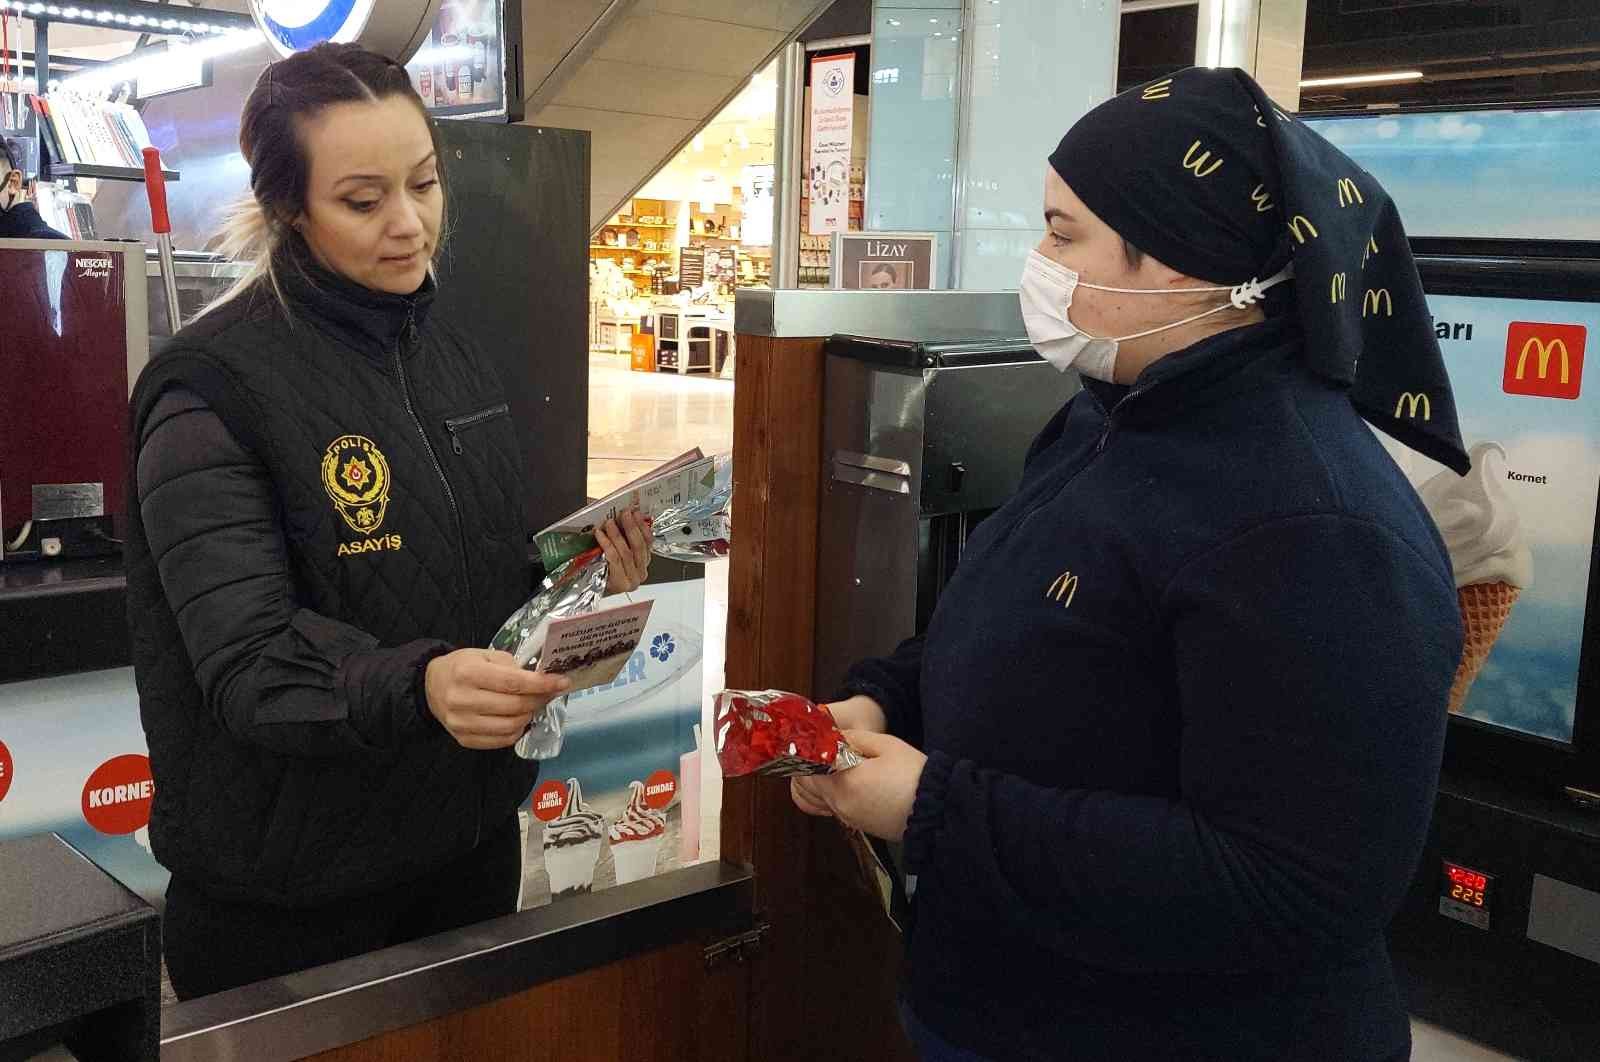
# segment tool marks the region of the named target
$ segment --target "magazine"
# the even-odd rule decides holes
[[[602,498],[557,521],[534,536],[545,570],[552,571],[569,560],[595,547],[594,528],[636,506],[644,518],[652,520],[663,512],[710,494],[716,486],[715,458],[707,457],[698,447],[679,456]]]

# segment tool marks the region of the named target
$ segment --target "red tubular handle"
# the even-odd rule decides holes
[[[144,158],[145,182],[151,210],[153,231],[158,234],[170,234],[171,228],[164,175],[163,175],[159,150],[154,147],[145,147],[142,152]]]

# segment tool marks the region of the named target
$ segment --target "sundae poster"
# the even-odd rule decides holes
[[[525,856],[521,906],[525,909],[652,876],[699,860],[701,779],[697,735],[702,716],[705,579],[687,581],[648,584],[629,595],[636,610],[649,609],[643,636],[612,682],[569,695],[567,733],[561,755],[542,763],[538,783],[523,813]]]
[[[1471,718],[1559,742],[1572,740],[1600,477],[1600,370],[1586,361],[1600,341],[1600,304],[1537,300],[1435,295],[1428,300],[1457,401],[1463,438],[1473,455],[1474,471],[1464,479],[1386,439],[1386,444],[1429,508],[1450,551],[1460,594],[1482,643],[1481,670],[1453,698],[1452,710]]]

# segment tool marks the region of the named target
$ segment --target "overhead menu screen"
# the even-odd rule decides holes
[[[1396,200],[1409,234],[1414,237],[1494,238],[1573,240],[1600,240],[1600,210],[1595,210],[1595,145],[1600,142],[1600,109],[1569,109],[1483,111],[1308,119],[1306,123],[1371,172]]]

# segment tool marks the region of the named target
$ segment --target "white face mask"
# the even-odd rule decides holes
[[[1041,356],[1063,372],[1073,366],[1084,375],[1107,382],[1113,381],[1118,344],[1185,325],[1231,308],[1242,310],[1262,299],[1266,290],[1293,277],[1292,263],[1265,281],[1253,280],[1233,287],[1211,286],[1170,289],[1126,289],[1081,282],[1078,273],[1033,250],[1025,263],[1019,294],[1023,320],[1032,343]],[[1074,292],[1079,287],[1126,294],[1165,295],[1193,292],[1230,292],[1230,301],[1178,321],[1122,337],[1102,338],[1085,334],[1071,321],[1069,311]]]

